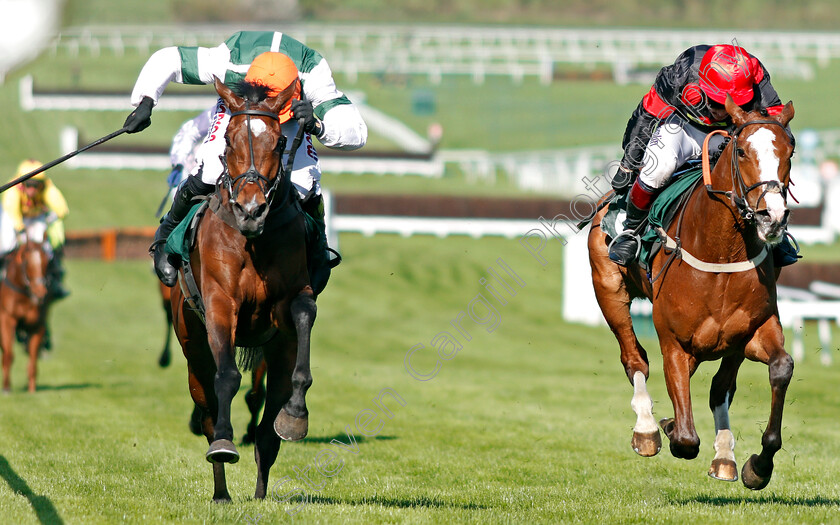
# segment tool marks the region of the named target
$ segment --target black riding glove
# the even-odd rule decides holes
[[[304,119],[303,126],[304,131],[314,134],[318,137],[322,136],[324,128],[322,122],[314,114],[312,103],[307,100],[302,100],[294,99],[291,104],[291,109],[294,119]]]
[[[147,128],[151,123],[151,115],[154,104],[153,100],[149,97],[145,96],[135,110],[125,119],[124,127],[127,133],[137,133]]]

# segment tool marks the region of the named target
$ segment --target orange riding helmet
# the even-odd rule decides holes
[[[263,52],[252,61],[244,80],[252,84],[264,86],[268,89],[267,95],[272,98],[277,96],[299,78],[299,72],[293,61],[283,53],[275,52]],[[291,119],[291,100],[300,98],[300,84],[298,83],[294,93],[287,104],[282,108],[279,114],[279,122],[283,123]]]

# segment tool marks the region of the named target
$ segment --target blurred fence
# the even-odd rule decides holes
[[[599,66],[611,67],[618,82],[649,81],[649,76],[633,74],[639,66],[658,67],[671,62],[683,50],[698,43],[737,42],[759,58],[778,76],[809,78],[813,75],[813,63],[823,66],[840,57],[840,33],[751,31],[617,29],[573,29],[528,27],[476,26],[295,24],[251,27],[245,29],[281,30],[324,54],[333,70],[347,75],[351,81],[360,73],[421,74],[438,83],[444,75],[469,75],[479,84],[490,75],[508,76],[519,82],[525,77],[536,77],[545,85],[553,81],[556,65]],[[89,26],[64,29],[52,42],[51,52],[71,55],[111,53],[119,57],[127,53],[148,54],[160,48],[173,45],[196,46],[216,46],[242,27],[226,25],[191,26]]]

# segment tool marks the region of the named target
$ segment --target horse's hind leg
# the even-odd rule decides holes
[[[316,305],[312,296],[308,294],[299,294],[292,302],[290,308],[297,335],[297,356],[294,370],[292,374],[292,393],[290,399],[284,406],[276,418],[274,426],[276,432],[282,439],[293,441],[303,439],[308,431],[308,412],[305,402],[305,395],[312,382],[310,367],[310,334],[316,315]]]
[[[729,481],[737,481],[738,477],[734,451],[735,443],[734,435],[731,431],[729,419],[729,411],[736,389],[736,379],[739,368],[744,359],[743,354],[731,354],[721,360],[720,368],[712,380],[710,391],[709,405],[714,417],[716,434],[714,446],[716,452],[708,473],[710,477],[720,480]]]
[[[773,457],[782,445],[781,431],[784,401],[787,389],[792,377],[794,365],[793,360],[784,348],[784,338],[781,326],[777,318],[773,316],[769,321],[760,327],[753,338],[746,346],[746,358],[768,364],[771,392],[771,409],[769,421],[762,438],[762,450],[760,454],[751,456],[742,469],[742,481],[746,487],[755,490],[763,489],[769,483],[774,466]]]
[[[245,400],[248,407],[251,418],[248,424],[246,433],[242,439],[242,444],[248,444],[255,443],[256,428],[259,420],[259,415],[265,401],[266,395],[266,390],[264,384],[264,379],[266,372],[267,364],[264,359],[256,366],[251,370],[252,386],[245,396]]]
[[[646,351],[639,342],[634,331],[630,311],[631,296],[621,268],[606,257],[606,248],[601,248],[603,242],[603,234],[597,235],[593,232],[590,236],[590,258],[595,294],[606,321],[619,343],[622,363],[626,374],[634,388],[634,394],[630,404],[637,416],[630,446],[640,455],[648,457],[656,455],[661,450],[661,440],[657,423],[652,413],[652,400],[645,385],[649,374],[649,366]]]

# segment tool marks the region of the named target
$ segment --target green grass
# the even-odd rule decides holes
[[[675,460],[666,449],[656,458],[638,458],[628,446],[634,417],[629,405],[632,389],[623,374],[616,343],[608,330],[563,323],[559,315],[561,254],[559,246],[545,252],[550,263],[542,268],[514,240],[344,235],[340,241],[345,260],[321,299],[314,333],[312,367],[315,381],[308,395],[311,425],[309,437],[301,443],[283,444],[271,478],[275,481],[309,465],[349,424],[358,438],[358,456],[341,452],[345,465],[295,516],[300,523],[708,523],[825,523],[834,521],[840,508],[840,488],[832,481],[840,465],[840,435],[836,369],[820,367],[813,353],[796,370],[785,407],[784,448],[777,456],[773,481],[762,493],[710,479],[705,474],[712,456],[713,424],[706,398],[714,363],[702,366],[693,380],[695,418],[702,441],[700,457],[693,461]],[[211,469],[203,457],[207,442],[187,432],[190,407],[184,360],[176,349],[172,367],[161,371],[155,363],[165,334],[154,280],[147,261],[107,263],[71,260],[68,273],[73,295],[55,308],[52,316],[56,345],[52,358],[40,362],[39,392],[25,395],[25,361],[18,351],[12,395],[0,397],[0,514],[7,523],[245,523],[245,518],[263,514],[260,523],[286,523],[291,506],[272,500],[253,502],[255,470],[250,447],[240,447],[243,461],[226,469],[233,502],[227,506],[211,504]],[[403,368],[405,353],[417,343],[427,346],[411,361],[416,370],[432,370],[431,340],[480,293],[490,297],[479,281],[500,256],[526,284],[503,306],[494,302],[501,322],[491,333],[468,320],[462,324],[473,338],[428,382],[415,381]],[[744,364],[732,413],[739,465],[759,449],[760,435],[770,411],[767,368],[759,364]],[[355,427],[355,417],[387,386],[400,394],[406,405],[389,404],[394,413],[377,436],[362,439]],[[672,415],[655,342],[644,338],[652,359],[651,391],[657,416]],[[233,422],[239,439],[247,418],[242,392],[234,401]],[[284,491],[304,486],[294,479]]]

